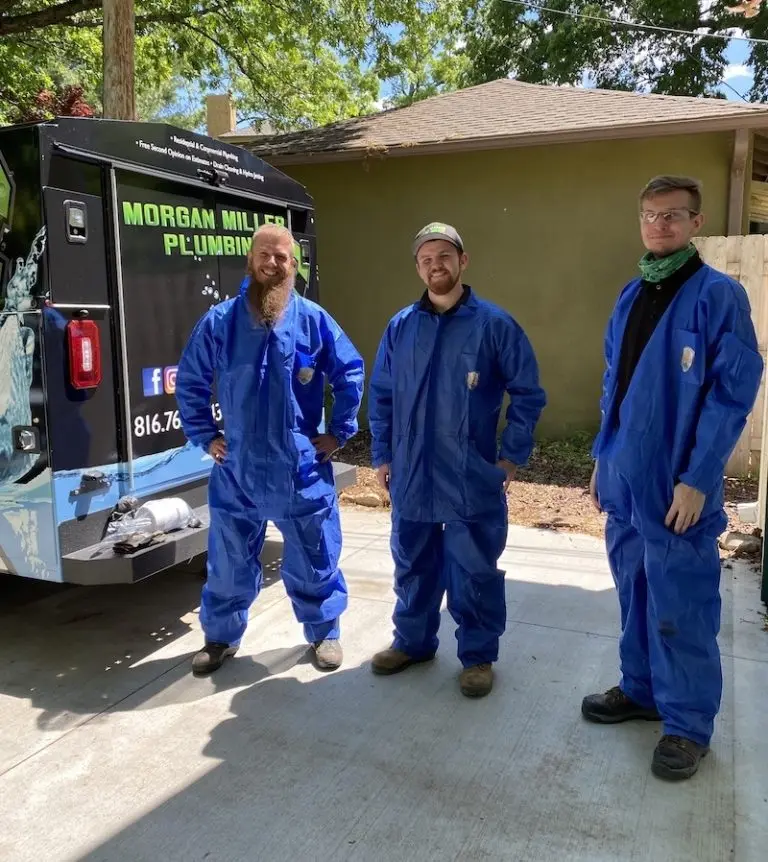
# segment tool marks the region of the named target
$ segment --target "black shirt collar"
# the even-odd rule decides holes
[[[419,302],[419,309],[433,314],[442,314],[446,316],[453,314],[462,306],[467,303],[471,295],[471,287],[464,283],[462,295],[455,305],[443,312],[435,307],[429,298],[429,292],[425,291]]]

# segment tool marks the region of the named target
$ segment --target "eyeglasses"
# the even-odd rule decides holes
[[[678,223],[684,220],[687,214],[694,217],[700,213],[686,208],[679,208],[661,212],[647,211],[643,210],[639,212],[640,222],[647,224],[654,224],[660,218],[664,224]]]

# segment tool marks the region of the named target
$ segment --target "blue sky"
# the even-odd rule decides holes
[[[750,48],[749,44],[745,42],[730,41],[726,54],[729,64],[725,73],[725,80],[733,89],[746,96],[752,84],[752,76],[746,65]],[[738,96],[728,87],[721,86],[721,92],[729,99],[740,100]]]

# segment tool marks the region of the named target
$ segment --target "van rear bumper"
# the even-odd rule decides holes
[[[71,552],[62,558],[63,582],[81,585],[99,585],[133,583],[189,560],[205,552],[207,547],[209,524],[208,505],[200,505],[193,510],[202,523],[200,527],[176,531],[165,536],[157,543],[129,555],[115,554],[111,545],[103,542]],[[356,468],[350,465],[333,462],[337,492],[356,483]]]

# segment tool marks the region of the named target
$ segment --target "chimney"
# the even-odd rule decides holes
[[[229,92],[225,94],[215,94],[206,96],[206,117],[207,133],[210,137],[219,138],[224,134],[234,132],[236,125],[236,114],[232,94]]]

